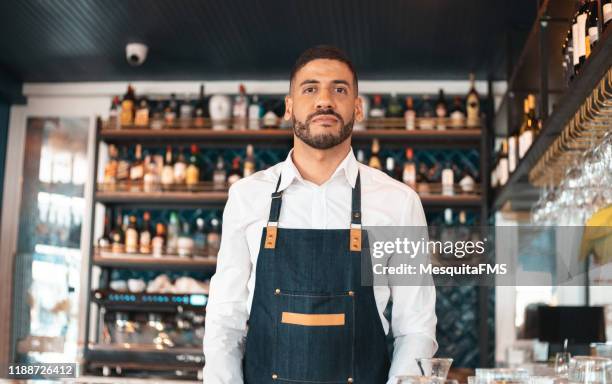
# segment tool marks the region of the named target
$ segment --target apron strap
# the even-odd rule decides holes
[[[355,186],[352,190],[352,202],[351,217],[350,234],[349,247],[351,251],[360,252],[361,250],[361,201],[360,174],[358,171]]]
[[[268,249],[273,249],[275,248],[278,223],[282,201],[282,191],[280,192],[278,191],[281,181],[281,175],[279,175],[278,181],[275,190],[271,196],[271,205],[269,217],[268,222],[266,228],[266,237],[264,247]]]

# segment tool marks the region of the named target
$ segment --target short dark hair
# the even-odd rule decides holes
[[[345,52],[334,46],[328,45],[320,45],[309,48],[303,52],[301,54],[296,61],[291,71],[290,80],[290,85],[292,82],[297,72],[308,63],[313,60],[322,59],[336,60],[345,64],[348,66],[353,75],[353,80],[356,92],[358,89],[358,81],[357,74],[352,63]]]

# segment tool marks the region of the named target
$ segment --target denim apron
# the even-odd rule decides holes
[[[278,228],[278,222],[282,200],[282,191],[278,192],[280,177],[273,195],[268,224],[263,230],[256,270],[255,290],[249,319],[243,370],[245,384],[278,383],[345,383],[382,384],[386,382],[390,365],[384,333],[371,286],[361,286],[361,267],[368,268],[371,263],[369,255],[362,260],[361,252],[369,252],[367,233],[361,230],[361,209],[360,178],[358,174],[352,193],[351,229],[300,229]]]

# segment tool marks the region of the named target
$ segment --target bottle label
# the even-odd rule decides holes
[[[467,105],[467,126],[479,126],[479,103],[478,99],[476,95],[472,93],[468,96]]]
[[[585,12],[577,17],[578,43],[578,57],[580,58],[586,55],[586,23],[587,16]]]
[[[138,165],[133,167],[130,169],[130,179],[132,180],[136,180],[141,179],[144,175],[144,170],[142,165]]]
[[[149,121],[149,110],[146,108],[141,108],[143,109],[138,109],[136,112],[135,121],[135,125],[140,126],[147,126]]]
[[[608,3],[603,5],[603,15],[604,23],[608,23],[612,18],[612,3]]]
[[[174,166],[174,179],[176,183],[182,183],[185,181],[186,173],[186,167],[185,163],[180,162],[176,162]]]
[[[195,185],[198,183],[199,179],[199,169],[194,165],[192,164],[187,167],[186,174],[186,184],[189,185]]]
[[[157,257],[161,257],[163,252],[164,239],[160,236],[156,236],[152,241],[152,250],[153,256]]]
[[[163,169],[161,177],[161,183],[166,185],[173,184],[174,182],[174,171],[172,166],[168,165],[165,165]]]
[[[590,27],[588,30],[588,36],[590,40],[590,44],[592,45],[598,41],[598,37],[599,37],[598,33],[598,29],[595,25],[595,27]]]
[[[460,127],[464,125],[465,123],[465,117],[464,113],[458,110],[453,112],[450,114],[451,124],[453,127]]]
[[[416,184],[416,168],[414,164],[407,164],[404,168],[403,174],[402,175],[402,179],[405,184],[409,185],[414,187]]]
[[[142,253],[146,254],[151,253],[151,237],[149,232],[147,231],[141,233],[140,238],[140,253]]]
[[[405,112],[405,117],[406,129],[409,130],[414,130],[415,128],[416,113],[413,110],[409,110]]]
[[[126,242],[125,249],[127,253],[136,253],[138,250],[138,233],[135,229],[131,228],[129,228],[126,232]]]
[[[255,172],[255,166],[252,162],[248,161],[244,163],[244,169],[243,174],[244,172],[244,177],[247,177],[251,175]]]

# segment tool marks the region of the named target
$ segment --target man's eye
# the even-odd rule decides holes
[[[336,92],[346,94],[347,92],[346,88],[341,87],[337,87],[339,88],[336,88]]]
[[[307,94],[312,93],[316,90],[315,89],[314,87],[308,87],[303,90],[303,93]]]

